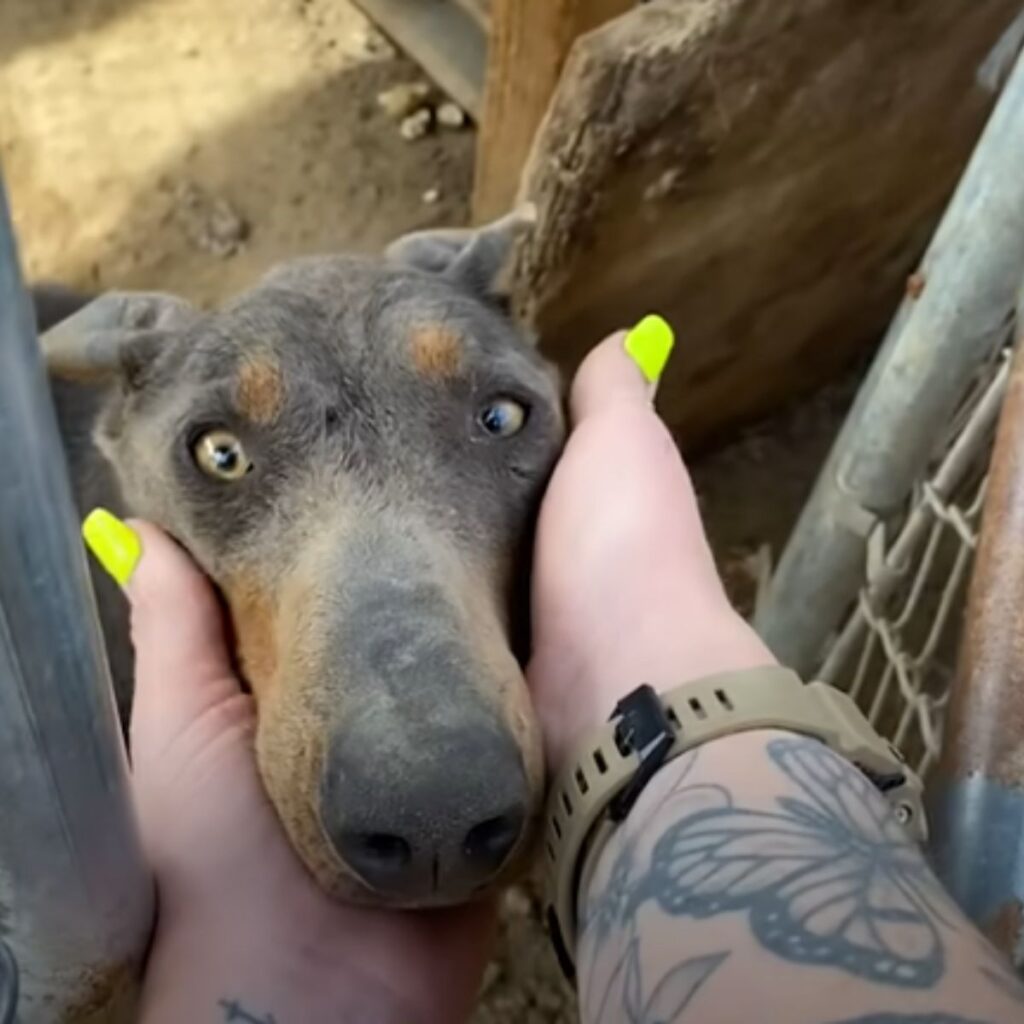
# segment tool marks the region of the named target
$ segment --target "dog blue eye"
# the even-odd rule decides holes
[[[526,410],[523,405],[511,399],[503,398],[489,403],[482,411],[479,418],[482,427],[490,434],[496,437],[505,438],[513,436],[521,431],[526,421]]]

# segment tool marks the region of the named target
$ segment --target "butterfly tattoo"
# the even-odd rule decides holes
[[[977,1019],[937,1012],[920,1014],[885,1013],[875,1014],[832,1022],[832,1024],[987,1024],[987,1022]]]
[[[911,988],[927,988],[942,978],[946,960],[938,924],[947,925],[938,908],[943,899],[924,858],[866,777],[814,739],[772,739],[767,752],[776,766],[797,785],[800,796],[779,798],[773,811],[743,810],[728,800],[679,816],[654,845],[648,866],[615,879],[613,911],[623,922],[633,919],[639,906],[652,900],[667,913],[702,919],[727,912],[746,912],[755,935],[765,948],[791,962],[832,967],[871,981]]]
[[[654,845],[649,869],[632,889],[632,910],[652,899],[668,914],[705,918],[729,912],[747,912],[752,930],[763,947],[789,961],[835,967],[862,978],[903,987],[926,988],[940,980],[945,968],[944,949],[936,921],[945,924],[936,907],[941,898],[925,861],[868,779],[820,743],[801,739],[779,739],[768,743],[768,755],[803,795],[777,799],[776,811],[746,810],[732,806],[712,808],[677,820]]]

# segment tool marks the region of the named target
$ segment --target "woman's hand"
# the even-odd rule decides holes
[[[669,432],[652,408],[653,386],[670,348],[667,324],[650,317],[631,333],[612,336],[592,351],[578,372],[571,391],[572,432],[541,509],[533,583],[534,650],[528,676],[546,736],[550,770],[556,771],[580,735],[606,721],[620,698],[644,682],[662,691],[703,675],[775,663],[771,653],[727,601],[705,536],[690,478]]]
[[[256,709],[233,671],[224,638],[222,612],[210,586],[183,551],[155,527],[140,522],[129,527],[99,511],[86,522],[85,533],[100,560],[114,568],[131,603],[132,636],[136,651],[136,687],[131,726],[134,789],[144,845],[158,884],[159,918],[144,988],[141,1019],[144,1023],[227,1020],[311,1024],[353,1019],[363,1022],[454,1022],[466,1019],[489,953],[494,911],[485,903],[451,911],[412,913],[357,908],[332,902],[317,887],[292,850],[258,778],[252,746]]]

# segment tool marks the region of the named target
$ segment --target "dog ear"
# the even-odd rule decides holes
[[[172,334],[195,323],[202,315],[181,299],[160,293],[123,293],[106,294],[92,301],[42,335],[40,341],[48,371],[55,377],[90,382],[110,381],[120,377],[129,386],[137,385],[144,373]]]
[[[509,262],[515,241],[534,226],[537,209],[531,204],[525,204],[501,219],[475,229],[443,229],[415,232],[401,237],[387,248],[385,255],[391,261],[444,277],[468,292],[484,298],[500,297],[504,292],[502,275]]]

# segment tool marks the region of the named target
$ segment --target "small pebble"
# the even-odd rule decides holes
[[[251,227],[248,221],[223,197],[213,194],[191,181],[180,181],[172,185],[173,205],[172,210],[174,218],[179,224],[190,241],[200,250],[222,259],[227,259],[242,249],[250,234]]]
[[[387,116],[394,120],[399,120],[407,117],[417,111],[425,105],[430,95],[430,85],[424,82],[404,82],[396,85],[378,94],[376,98],[378,106],[382,109]]]
[[[399,131],[401,136],[408,141],[415,141],[427,135],[431,129],[433,117],[431,110],[425,108],[417,111],[404,118],[401,123]]]
[[[394,60],[397,56],[397,51],[380,32],[369,25],[355,32],[352,37],[356,50],[368,59],[385,60]]]
[[[452,101],[445,101],[438,106],[436,112],[437,121],[442,127],[454,130],[459,130],[465,126],[467,119],[465,111],[457,104]]]
[[[434,205],[441,199],[441,192],[439,188],[433,187],[423,192],[422,197],[423,202],[428,205]]]

